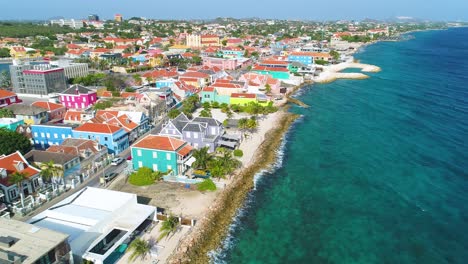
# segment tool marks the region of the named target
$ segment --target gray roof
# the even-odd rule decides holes
[[[174,125],[178,131],[182,132],[183,128],[187,125],[186,124],[190,122],[190,121],[185,114],[181,113],[175,119],[171,120]]]
[[[206,131],[204,130],[206,129],[202,124],[198,123],[187,123],[187,124],[183,129],[183,131],[200,132]]]
[[[16,115],[36,115],[40,113],[47,112],[48,110],[46,109],[31,105],[19,104],[13,104],[6,107],[6,108],[11,110]]]
[[[213,118],[205,117],[197,117],[193,119],[193,122],[203,123],[207,123],[210,126],[220,126],[221,124],[222,123]]]
[[[62,94],[76,94],[76,91],[77,89],[80,94],[85,94],[94,92],[93,90],[88,88],[84,86],[75,84],[75,85],[70,86],[69,88],[62,92]]]
[[[64,165],[66,163],[78,157],[74,155],[65,153],[50,152],[37,150],[33,150],[25,154],[25,158],[31,163],[37,162],[42,163],[44,163],[52,161],[56,164]]]

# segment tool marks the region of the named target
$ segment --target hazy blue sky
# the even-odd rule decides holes
[[[436,20],[468,20],[468,0],[281,0],[232,0],[228,1],[218,0],[72,0],[1,0],[0,11],[0,20],[9,19],[47,19],[51,17],[60,16],[68,18],[83,18],[92,13],[96,13],[102,18],[111,18],[116,13],[120,13],[126,18],[134,16],[141,16],[149,18],[168,18],[181,19],[227,17],[227,16],[239,18],[252,17],[287,19],[308,19],[315,20],[338,19],[388,18],[398,16],[408,16]]]

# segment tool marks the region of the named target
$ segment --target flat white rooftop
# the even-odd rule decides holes
[[[67,239],[68,235],[47,229],[38,227],[30,224],[14,220],[0,218],[0,237],[11,237],[15,239],[16,243],[9,247],[2,244],[0,244],[0,263],[3,263],[2,260],[9,252],[22,257],[21,263],[33,263],[61,243]]]
[[[155,213],[155,207],[146,205],[138,204],[136,194],[120,192],[96,188],[88,187],[70,196],[54,206],[32,218],[29,222],[39,227],[47,228],[70,235],[69,240],[73,253],[79,256],[83,256],[89,250],[112,230],[117,229],[128,231],[124,239],[128,236],[149,217]],[[109,255],[107,254],[98,257],[103,260]]]

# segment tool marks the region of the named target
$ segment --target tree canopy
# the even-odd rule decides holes
[[[29,152],[32,148],[30,140],[25,136],[14,131],[11,131],[4,128],[0,128],[0,155],[5,154],[7,155],[12,153],[18,150],[19,151],[23,154]]]

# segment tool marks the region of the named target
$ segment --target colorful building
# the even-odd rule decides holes
[[[109,153],[118,154],[120,153],[129,147],[129,141],[128,136],[124,129],[120,127],[107,124],[86,123],[78,127],[73,130],[72,135],[73,138],[81,139],[88,139],[95,140],[101,144],[107,147]]]
[[[34,144],[35,148],[45,149],[52,145],[59,145],[67,138],[72,138],[73,134],[73,129],[77,125],[59,124],[40,124],[31,126],[32,133],[32,137]]]
[[[16,119],[19,119],[24,121],[24,123],[29,125],[45,123],[49,120],[48,117],[47,110],[46,110],[42,108],[31,105],[18,104],[14,104],[7,107],[6,108],[11,110],[15,116]]]
[[[39,107],[44,109],[47,110],[48,115],[50,120],[54,120],[59,121],[63,120],[64,116],[66,112],[66,109],[63,105],[50,102],[38,101],[31,104],[34,106]]]
[[[40,170],[32,167],[19,151],[13,153],[8,155],[0,155],[0,189],[3,193],[4,197],[2,197],[3,201],[7,203],[10,203],[14,202],[20,198],[20,190],[17,185],[11,182],[10,179],[11,175],[17,172],[26,174],[26,179],[22,183],[23,198],[37,191],[41,187],[42,183],[40,179]]]
[[[0,108],[2,108],[9,105],[22,102],[22,100],[18,99],[18,97],[16,94],[16,93],[5,90],[1,90],[0,88]]]
[[[230,98],[230,104],[233,105],[245,105],[249,103],[258,103],[258,104],[266,106],[268,103],[267,97],[263,95],[259,94],[245,93],[233,93]]]
[[[24,121],[19,119],[13,118],[0,118],[0,128],[5,128],[12,131],[16,131],[17,127],[21,125],[24,125]]]
[[[283,80],[289,80],[290,78],[290,74],[288,69],[281,68],[277,68],[265,67],[257,66],[252,69],[253,72],[256,72],[260,74],[264,74],[271,75],[273,78]]]
[[[245,50],[238,47],[226,47],[219,51],[219,55],[220,55],[224,58],[240,58],[244,57]]]
[[[176,175],[181,175],[189,168],[188,161],[191,156],[193,148],[186,142],[182,140],[166,136],[152,135],[148,135],[139,141],[131,147],[132,161],[133,169],[136,170],[142,167],[147,167],[155,171],[167,172],[172,171]]]
[[[95,104],[97,100],[97,95],[96,91],[90,89],[80,85],[74,85],[69,88],[60,94],[60,100],[61,104],[68,108],[77,109],[85,109]]]

